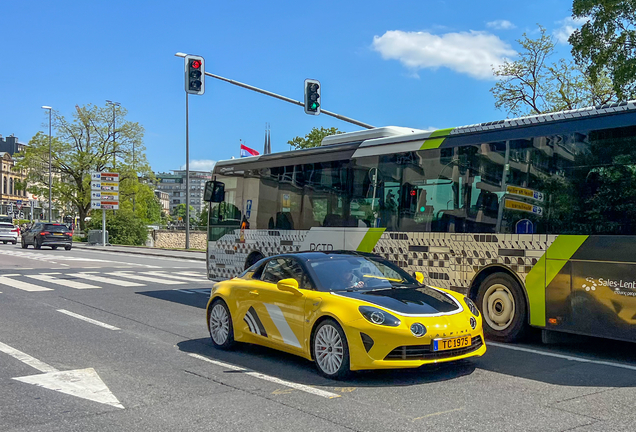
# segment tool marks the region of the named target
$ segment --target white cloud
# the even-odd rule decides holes
[[[579,18],[575,19],[571,17],[568,17],[560,21],[556,22],[562,26],[553,31],[554,36],[558,42],[564,44],[569,44],[568,40],[570,36],[576,29],[580,27],[590,19],[588,18]]]
[[[513,29],[517,27],[511,22],[507,20],[497,20],[486,23],[486,27],[500,30],[504,30]]]
[[[417,76],[416,71],[420,69],[446,67],[457,72],[469,75],[478,79],[494,79],[492,69],[502,64],[504,60],[517,54],[508,44],[492,34],[474,31],[457,33],[448,33],[440,36],[425,32],[406,32],[397,30],[387,32],[381,36],[374,36],[372,47],[381,54],[385,60],[393,59],[398,60]]]
[[[212,171],[215,165],[216,161],[212,160],[191,160],[189,165],[189,169],[191,170],[202,171]],[[184,164],[181,168],[181,169],[185,169],[185,165]]]

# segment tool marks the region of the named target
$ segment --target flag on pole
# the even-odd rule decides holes
[[[246,157],[255,156],[259,155],[259,152],[255,150],[248,147],[241,143],[240,146],[240,156],[242,157]]]
[[[269,124],[268,123],[267,138],[267,144],[268,154],[272,152],[271,147],[271,128]]]

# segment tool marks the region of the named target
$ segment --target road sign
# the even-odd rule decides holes
[[[23,204],[22,200],[17,200],[16,202],[16,206],[18,210],[22,210],[23,206]]]
[[[527,203],[509,199],[505,199],[505,208],[507,209],[520,211],[532,213],[541,216],[544,210],[541,206],[532,205]]]
[[[507,191],[509,194],[533,199],[540,202],[544,202],[544,193],[530,189],[513,186],[507,186]]]
[[[91,172],[91,208],[94,209],[115,210],[119,209],[119,173],[107,172]]]
[[[251,214],[252,202],[252,200],[247,200],[246,205],[246,218],[249,219]]]
[[[527,219],[523,219],[521,220],[520,220],[516,223],[515,228],[516,234],[533,234],[534,232],[534,227],[533,222]]]

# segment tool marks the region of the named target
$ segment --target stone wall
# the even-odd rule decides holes
[[[160,248],[172,248],[176,249],[181,248],[185,248],[185,230],[152,230],[149,235],[149,246]],[[190,231],[190,249],[197,249],[206,250],[206,231]]]

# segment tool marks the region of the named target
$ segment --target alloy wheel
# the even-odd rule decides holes
[[[336,374],[339,370],[343,362],[344,356],[344,349],[342,339],[338,331],[334,326],[328,324],[320,327],[315,336],[314,343],[314,352],[316,361],[321,370],[330,375]]]

